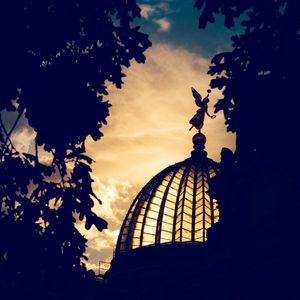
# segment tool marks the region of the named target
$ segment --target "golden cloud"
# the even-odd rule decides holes
[[[158,31],[165,32],[169,31],[171,28],[171,21],[169,19],[165,18],[160,18],[158,19],[154,19],[154,21],[159,27]]]

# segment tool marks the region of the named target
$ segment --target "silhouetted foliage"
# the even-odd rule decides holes
[[[229,131],[237,132],[237,155],[239,160],[246,159],[254,154],[265,159],[279,154],[285,151],[291,153],[292,149],[296,154],[300,149],[294,145],[294,140],[298,133],[299,122],[297,106],[299,99],[297,88],[299,84],[298,74],[300,67],[300,39],[299,35],[300,21],[300,2],[296,0],[275,0],[257,1],[253,0],[243,1],[196,0],[195,7],[202,10],[199,22],[199,27],[204,28],[208,22],[214,22],[215,15],[222,13],[225,17],[225,26],[229,28],[235,25],[236,20],[242,20],[241,24],[244,29],[243,33],[232,37],[233,51],[217,54],[212,60],[212,64],[209,70],[209,74],[216,77],[211,81],[211,87],[223,90],[224,97],[218,101],[215,107],[216,112],[223,111]]]
[[[107,223],[92,211],[94,201],[100,201],[93,192],[92,187],[91,169],[92,159],[85,154],[85,141],[88,136],[97,141],[103,135],[100,130],[109,114],[110,104],[104,98],[107,93],[106,87],[108,80],[120,89],[124,75],[122,68],[130,66],[130,60],[135,59],[139,64],[145,61],[143,53],[151,44],[147,36],[131,25],[133,19],[140,16],[140,10],[134,0],[101,0],[95,1],[77,0],[67,1],[14,0],[0,2],[0,30],[1,34],[0,61],[0,111],[2,115],[0,119],[0,192],[1,201],[0,230],[0,266],[8,274],[25,278],[32,276],[40,280],[51,278],[57,280],[68,277],[88,276],[83,260],[87,241],[74,226],[77,220],[84,221],[87,229],[94,225],[100,231],[107,227]],[[25,153],[16,148],[12,137],[25,117],[35,134],[33,142],[35,150]],[[15,117],[11,125],[5,124],[2,117],[12,111],[10,118]]]

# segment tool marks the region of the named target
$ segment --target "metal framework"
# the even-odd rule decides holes
[[[140,247],[166,243],[189,242],[204,242],[207,238],[207,229],[219,220],[219,212],[217,208],[217,202],[208,195],[208,181],[219,172],[216,162],[204,156],[199,158],[191,157],[182,162],[170,166],[159,173],[147,183],[134,200],[126,216],[121,229],[116,249],[116,255],[129,250]]]

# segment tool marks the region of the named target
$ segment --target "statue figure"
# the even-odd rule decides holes
[[[196,113],[189,122],[192,125],[190,129],[188,130],[190,130],[194,127],[199,130],[199,134],[204,124],[204,122],[205,114],[209,116],[212,120],[213,119],[217,116],[215,115],[211,115],[208,113],[208,109],[209,97],[208,99],[209,93],[212,91],[208,90],[208,94],[202,101],[202,97],[192,86],[191,90],[194,97],[195,101],[196,104],[199,108]]]

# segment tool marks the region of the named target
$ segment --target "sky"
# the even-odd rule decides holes
[[[104,136],[99,142],[87,141],[87,152],[95,161],[93,167],[94,191],[102,201],[102,205],[95,204],[94,211],[108,222],[108,229],[98,232],[94,225],[88,232],[80,222],[77,226],[89,241],[86,255],[90,258],[86,266],[98,272],[98,262],[111,260],[121,224],[131,203],[141,188],[154,176],[163,169],[189,157],[192,150],[192,137],[197,130],[189,131],[190,126],[189,121],[197,110],[191,91],[192,86],[205,97],[211,79],[207,74],[211,58],[217,53],[230,50],[230,37],[234,32],[225,29],[222,24],[222,18],[218,19],[214,25],[210,25],[204,30],[198,30],[198,21],[199,11],[193,8],[194,0],[139,0],[142,17],[135,24],[141,26],[141,31],[148,34],[153,46],[146,51],[146,64],[132,63],[131,67],[125,70],[126,76],[121,90],[109,85],[109,100],[112,105],[107,125],[103,129]],[[210,158],[219,161],[221,147],[227,147],[234,150],[235,136],[226,132],[223,116],[220,112],[214,120],[207,118],[202,132],[207,136],[206,150]],[[29,128],[23,125],[12,137],[16,147],[23,152],[30,152],[30,142],[36,134]],[[208,111],[213,114],[213,106],[221,93],[213,91]]]
[[[137,23],[141,26],[141,30],[149,35],[153,46],[146,51],[146,64],[132,63],[131,67],[127,70],[122,89],[109,88],[109,100],[112,106],[108,120],[108,125],[103,129],[104,137],[98,142],[89,141],[87,147],[89,155],[96,161],[93,167],[94,189],[96,193],[102,200],[103,204],[94,206],[95,212],[108,221],[108,229],[100,233],[93,226],[91,230],[85,231],[81,223],[80,228],[88,240],[88,248],[87,255],[89,259],[87,266],[98,272],[98,261],[110,261],[112,257],[121,224],[132,201],[142,187],[157,173],[168,166],[189,157],[192,150],[192,137],[197,131],[189,132],[189,121],[197,109],[191,93],[191,87],[196,88],[201,94],[206,95],[206,91],[209,87],[210,78],[207,73],[211,58],[217,53],[230,50],[230,37],[233,33],[223,27],[221,18],[213,25],[208,26],[206,30],[198,30],[198,20],[199,12],[193,8],[194,0],[175,0],[163,1],[145,0],[139,2],[142,17]],[[226,132],[223,116],[220,112],[214,120],[207,118],[203,130],[207,137],[206,149],[210,158],[219,161],[221,147],[235,148],[235,135]],[[208,112],[213,113],[213,106],[220,93],[213,92]]]

